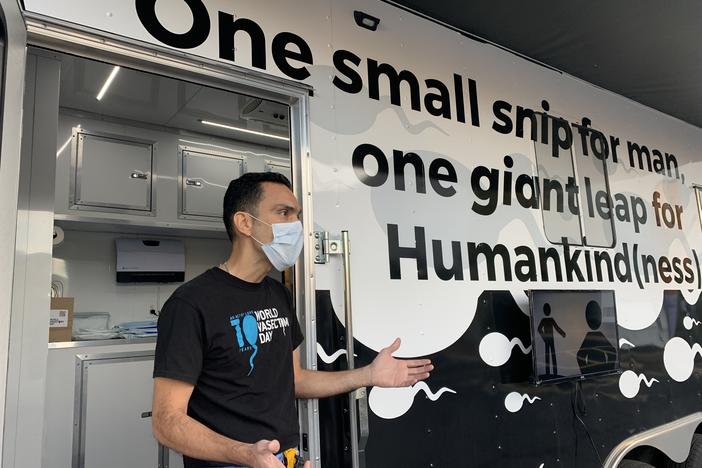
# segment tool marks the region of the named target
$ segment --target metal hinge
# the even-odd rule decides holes
[[[330,255],[344,254],[343,244],[340,239],[329,239],[329,233],[325,231],[314,231],[314,240],[313,247],[314,245],[315,264],[324,264],[328,262]]]

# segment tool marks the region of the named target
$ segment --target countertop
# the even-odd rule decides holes
[[[51,349],[78,348],[83,347],[102,346],[125,345],[129,345],[149,343],[156,343],[156,337],[149,337],[147,338],[137,338],[127,339],[121,338],[102,340],[86,340],[62,342],[52,342],[48,343],[48,348]]]

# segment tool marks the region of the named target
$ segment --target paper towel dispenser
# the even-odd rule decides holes
[[[184,282],[185,262],[184,243],[179,240],[152,240],[128,238],[116,239],[116,279],[118,283],[157,282]]]

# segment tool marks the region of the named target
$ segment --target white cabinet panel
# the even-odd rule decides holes
[[[279,173],[283,175],[288,178],[288,179],[292,184],[292,174],[290,165],[283,162],[273,161],[267,160],[265,166],[265,172],[272,172]]]
[[[242,175],[243,171],[243,158],[209,153],[182,148],[182,214],[186,215],[205,216],[217,218],[222,218],[222,202],[227,188],[230,181]]]
[[[140,356],[111,359],[104,355],[97,359],[89,359],[83,362],[81,398],[81,427],[80,434],[83,463],[78,465],[86,468],[158,467],[159,446],[152,434],[151,421],[153,356]]]
[[[73,203],[74,207],[101,207],[145,211],[151,211],[153,145],[147,142],[134,141],[101,135],[95,135],[80,131],[73,135],[76,139],[74,163],[75,176]]]

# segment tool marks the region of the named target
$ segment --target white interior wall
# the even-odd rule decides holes
[[[121,322],[154,319],[148,312],[152,308],[159,310],[165,301],[181,283],[156,284],[148,283],[125,284],[116,282],[115,264],[116,260],[115,239],[122,237],[140,237],[152,239],[167,238],[163,236],[143,236],[128,234],[76,231],[66,231],[64,241],[53,248],[52,279],[62,281],[65,296],[75,298],[74,312],[110,312],[110,326]],[[230,246],[228,240],[191,238],[180,238],[184,241],[186,262],[185,280],[188,281],[227,258]]]

